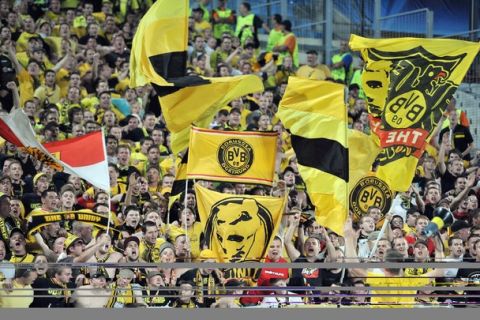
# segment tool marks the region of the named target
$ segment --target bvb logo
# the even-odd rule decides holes
[[[372,206],[378,206],[381,212],[385,212],[390,208],[393,197],[393,193],[385,182],[378,178],[373,176],[362,178],[354,187],[350,194],[350,206],[356,219],[358,219],[362,216],[367,213],[368,208]]]
[[[253,162],[254,156],[253,150],[252,146],[245,141],[240,139],[228,139],[221,144],[218,150],[217,155],[218,161],[223,170],[227,173],[231,175],[240,175],[244,173],[249,170]]]
[[[274,229],[274,225],[272,215],[268,209],[256,200],[251,198],[229,197],[213,204],[205,228],[205,242],[208,248],[214,249],[216,245],[219,252],[223,253],[223,261],[235,262],[244,261],[259,261],[264,255]]]

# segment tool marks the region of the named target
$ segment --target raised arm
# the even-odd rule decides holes
[[[356,249],[357,245],[356,246],[357,239],[357,234],[353,228],[352,223],[352,218],[350,217],[346,220],[344,232],[345,246],[345,253],[346,261],[353,263],[360,263]],[[367,271],[362,268],[349,268],[348,270],[350,275],[353,277],[363,278],[367,276]]]
[[[298,225],[298,221],[295,223],[291,223],[288,227],[285,236],[284,243],[287,253],[289,257],[292,262],[296,260],[301,254],[295,247],[295,246],[292,239],[293,239],[293,235],[295,230],[296,230]]]

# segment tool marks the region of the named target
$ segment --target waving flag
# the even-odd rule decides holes
[[[67,173],[77,175],[100,189],[109,191],[110,187],[104,139],[101,131],[94,132],[83,136],[42,145],[37,139],[28,117],[19,109],[15,109],[8,115],[4,115],[0,116],[0,135],[6,140],[19,147],[37,159],[59,171],[64,171]]]
[[[388,183],[394,191],[407,191],[413,179],[418,160],[421,156],[441,116],[480,48],[479,43],[447,39],[428,39],[406,38],[384,39],[367,39],[352,34],[350,41],[350,48],[360,51],[365,62],[364,71],[362,75],[362,86],[367,97],[372,130],[377,135],[382,151],[378,158],[379,162],[377,176]]]
[[[344,99],[344,85],[325,81],[312,80],[290,77],[288,81],[288,85],[277,114],[284,125],[291,133],[292,146],[297,157],[299,171],[306,185],[307,192],[315,208],[316,217],[319,224],[329,228],[338,234],[343,234],[343,227],[347,216],[348,206],[349,155],[348,148],[347,115]]]
[[[134,37],[130,62],[131,87],[141,86],[149,82],[153,85],[159,97],[162,113],[168,128],[171,132],[171,144],[173,153],[177,153],[188,147],[188,142],[191,124],[204,128],[208,127],[217,111],[227,103],[237,98],[251,93],[263,91],[264,87],[261,79],[255,75],[248,75],[232,77],[210,78],[186,74],[188,38],[188,0],[157,0],[144,16],[140,22]]]

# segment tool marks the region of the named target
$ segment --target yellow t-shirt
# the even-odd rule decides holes
[[[3,288],[3,281],[0,285],[0,308],[28,308],[33,301],[34,296],[34,292],[31,285],[24,286],[17,283],[14,279],[12,282],[13,291],[8,291]],[[20,289],[22,291],[16,291]]]
[[[296,75],[301,78],[319,80],[324,80],[327,78],[331,77],[331,75],[330,71],[327,66],[323,65],[317,65],[317,67],[313,68],[307,65],[305,65],[300,67],[297,71]]]
[[[31,100],[33,98],[34,94],[34,80],[32,76],[24,69],[23,69],[18,73],[17,78],[19,82],[20,101],[20,105],[23,106],[27,100]]]
[[[413,308],[415,303],[415,296],[413,296],[419,290],[415,288],[411,290],[371,290],[372,297],[371,298],[371,308]],[[369,286],[376,287],[419,287],[428,285],[431,281],[430,278],[414,277],[416,278],[404,277],[395,277],[389,278],[382,274],[372,272],[368,272],[367,275],[366,282]],[[390,295],[388,296],[375,296],[377,295]],[[398,296],[401,295],[408,295],[407,294],[412,296]]]
[[[140,258],[148,262],[152,262],[156,263],[160,262],[160,254],[159,250],[161,245],[166,242],[166,240],[162,238],[157,238],[155,244],[152,246],[146,245],[145,241],[141,241],[139,246]]]
[[[48,100],[50,104],[51,103],[55,104],[59,102],[60,102],[61,97],[61,93],[59,85],[55,85],[54,89],[50,89],[52,88],[45,86],[47,85],[42,85],[36,89],[34,93],[34,97],[38,98],[41,102],[42,105],[46,100]]]

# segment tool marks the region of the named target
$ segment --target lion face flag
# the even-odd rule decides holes
[[[385,39],[367,39],[352,34],[350,41],[350,48],[361,51],[365,64],[362,76],[362,86],[367,96],[369,113],[373,132],[377,135],[382,151],[378,158],[379,164],[377,176],[386,182],[394,191],[405,191],[409,188],[414,175],[418,159],[422,154],[441,116],[480,48],[479,43],[447,39],[427,39],[407,38]]]
[[[204,227],[205,240],[207,247],[217,254],[219,262],[233,262],[260,261],[265,255],[271,241],[278,231],[285,203],[285,198],[222,194],[212,191],[195,184],[200,219]]]

